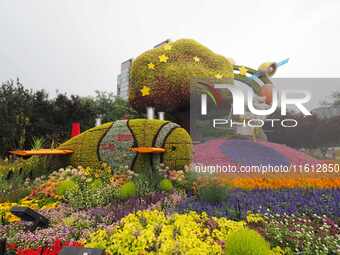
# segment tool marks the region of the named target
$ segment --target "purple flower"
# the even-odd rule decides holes
[[[190,210],[199,211],[205,211],[209,214],[213,215],[234,217],[236,215],[244,217],[248,211],[254,212],[265,213],[269,210],[273,213],[278,214],[303,214],[301,213],[309,214],[326,215],[332,218],[340,217],[340,189],[295,189],[265,190],[261,189],[255,190],[244,190],[237,189],[231,190],[228,200],[218,205],[211,205],[200,201],[193,197],[189,198],[177,207],[177,211],[181,212]]]

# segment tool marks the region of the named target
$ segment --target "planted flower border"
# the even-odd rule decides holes
[[[252,249],[255,254],[292,254],[300,252],[310,254],[328,254],[327,249],[336,253],[339,249],[339,211],[340,195],[339,188],[303,187],[282,188],[280,186],[268,188],[269,179],[244,189],[244,183],[236,181],[231,182],[224,178],[214,178],[200,177],[193,173],[189,167],[181,171],[175,171],[160,165],[158,180],[151,180],[142,174],[137,174],[123,167],[115,174],[106,163],[99,168],[68,167],[31,181],[31,192],[16,202],[0,204],[2,219],[0,227],[0,236],[6,237],[10,245],[16,248],[16,254],[35,254],[42,251],[41,247],[53,247],[56,241],[64,243],[73,242],[87,247],[104,248],[108,254],[167,254],[171,253],[186,254],[222,254],[244,248],[237,244],[250,237],[255,240],[255,246],[250,245],[247,249]],[[21,221],[9,212],[12,205],[30,206],[49,219],[52,225],[45,229],[39,229],[32,233],[25,230],[27,223]],[[237,232],[240,227],[246,231],[241,240],[232,236],[233,230]],[[299,227],[290,227],[294,222],[299,222]],[[45,250],[46,254],[55,254],[50,250]],[[307,231],[308,236],[302,235],[303,231]]]

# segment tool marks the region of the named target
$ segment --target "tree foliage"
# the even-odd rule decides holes
[[[129,107],[127,102],[114,96],[113,93],[97,91],[95,97],[81,97],[77,95],[57,94],[55,98],[50,98],[47,92],[43,90],[39,90],[35,91],[25,88],[21,82],[17,79],[3,82],[0,87],[0,156],[4,155],[11,149],[26,149],[31,147],[34,138],[43,137],[46,141],[45,145],[48,146],[65,141],[69,136],[72,122],[80,122],[82,131],[89,129],[95,125],[95,120],[98,116],[102,116],[103,122],[112,121],[126,117],[132,117],[137,114]]]
[[[295,119],[299,124],[295,127],[284,127],[277,125],[274,129],[268,125],[265,127],[265,131],[269,140],[269,141],[282,144],[285,144],[291,147],[298,148],[305,148],[309,149],[326,147],[335,146],[340,144],[340,135],[339,130],[340,120],[340,116],[329,118],[321,119],[314,115],[308,116],[303,116],[302,114],[290,113],[286,116],[281,116],[279,111],[269,117],[269,119]]]

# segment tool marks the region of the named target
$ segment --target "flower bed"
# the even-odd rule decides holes
[[[250,189],[288,189],[301,188],[305,189],[309,188],[324,189],[336,189],[340,187],[340,178],[335,176],[333,177],[293,177],[286,176],[279,178],[281,177],[268,177],[238,178],[230,178],[227,176],[220,175],[215,179],[218,183],[232,186],[232,187],[249,190]]]
[[[199,212],[205,212],[213,216],[235,216],[235,213],[244,218],[248,212],[261,213],[263,214],[269,212],[276,214],[311,214],[326,215],[332,218],[340,218],[340,189],[297,189],[267,190],[262,189],[254,190],[245,190],[237,189],[231,191],[227,201],[223,201],[222,203],[214,204],[205,203],[194,197],[189,198],[182,203],[177,207],[177,211],[182,212],[193,210]]]
[[[247,166],[268,165],[275,166],[280,165],[284,166],[306,164],[314,164],[322,162],[314,159],[312,157],[296,150],[283,145],[261,141],[254,141],[238,139],[228,139],[220,138],[218,139],[213,139],[201,144],[195,145],[194,152],[193,163],[199,163],[207,165],[240,165]]]
[[[22,248],[27,247],[35,248],[39,245],[52,245],[55,240],[67,241],[74,240],[82,240],[87,238],[89,234],[95,231],[99,228],[110,228],[111,225],[115,223],[128,214],[140,210],[144,210],[159,207],[158,204],[165,200],[165,195],[161,193],[155,193],[143,198],[132,198],[126,201],[120,202],[118,201],[105,207],[92,208],[83,210],[77,210],[65,204],[52,209],[42,209],[38,211],[40,213],[50,220],[50,227],[43,229],[39,229],[32,233],[26,231],[26,224],[18,221],[14,224],[0,225],[0,236],[6,236],[10,243],[16,243],[17,246]]]
[[[104,230],[100,230],[92,234],[87,242],[86,246],[97,248],[105,248],[109,254],[223,254],[226,246],[231,244],[227,244],[227,238],[230,233],[240,230],[246,227],[244,222],[237,222],[221,218],[211,218],[204,214],[199,214],[192,212],[185,214],[174,214],[168,217],[162,212],[156,210],[152,211],[140,211],[134,214],[131,214],[121,220],[118,226],[110,232]]]
[[[278,245],[282,247],[287,247],[291,253],[302,254],[339,254],[340,250],[340,226],[335,221],[324,215],[322,217],[315,214],[309,215],[301,214],[303,215],[287,214],[274,214],[266,213],[255,221],[249,220],[248,225],[261,233],[274,245]]]
[[[340,186],[337,179],[318,179],[308,178],[300,179],[240,178],[228,178],[220,175],[215,178],[199,177],[187,168],[181,171],[160,167],[158,174],[151,180],[145,175],[135,173],[123,167],[113,175],[110,167],[105,165],[97,169],[79,167],[62,169],[44,177],[40,177],[30,181],[28,196],[16,196],[19,199],[0,204],[0,236],[5,237],[12,248],[10,254],[55,254],[61,243],[80,242],[75,244],[105,249],[108,254],[254,254],[293,254],[297,252],[304,254],[335,254],[339,252]],[[10,213],[11,206],[29,206],[50,220],[50,226],[44,229],[39,228],[33,232],[26,232],[27,224]],[[15,193],[15,185],[10,184],[13,188]]]
[[[84,246],[80,243],[76,242],[62,242],[62,241],[58,239],[50,246],[41,246],[37,248],[20,249],[14,244],[9,244],[8,247],[8,254],[25,255],[58,255],[62,248],[66,246],[76,247],[80,247]]]

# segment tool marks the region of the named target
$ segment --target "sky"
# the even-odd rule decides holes
[[[121,62],[138,55],[166,39],[192,38],[220,54],[234,59],[237,64],[253,67],[258,67],[261,63],[269,61],[278,61],[290,57],[290,62],[278,70],[275,77],[340,77],[340,65],[338,64],[340,40],[340,17],[338,13],[340,9],[340,1],[336,0],[321,1],[317,0],[254,1],[250,0],[237,1],[217,0],[177,0],[167,1],[143,0],[99,0],[95,1],[85,0],[0,0],[0,82],[19,77],[26,87],[34,89],[44,89],[54,96],[56,91],[85,96],[94,94],[95,90],[116,91],[116,78],[120,71]],[[335,85],[310,87],[315,103],[336,89]]]

